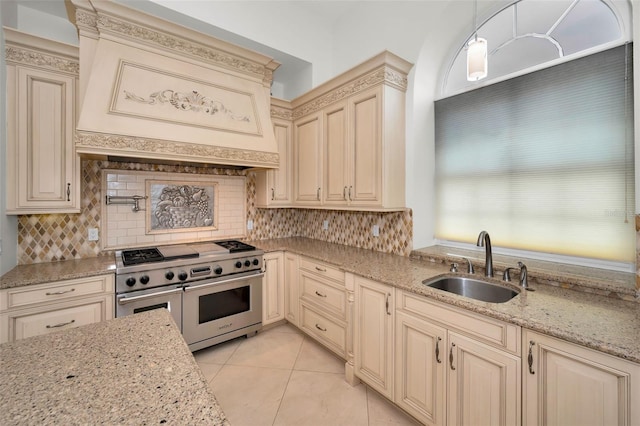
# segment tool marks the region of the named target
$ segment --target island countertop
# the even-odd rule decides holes
[[[2,375],[0,382],[0,425],[43,424],[160,424],[229,425],[226,418],[169,313],[163,309],[148,312],[0,345],[0,363]]]

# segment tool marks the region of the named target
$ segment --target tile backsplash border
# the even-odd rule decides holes
[[[253,229],[246,231],[246,238],[254,240],[300,236],[362,248],[408,256],[412,249],[413,227],[411,210],[387,213],[283,208],[279,209],[262,209],[255,206],[256,192],[255,175],[245,170],[199,166],[154,164],[82,159],[82,193],[81,212],[77,214],[18,215],[18,264],[27,264],[94,257],[101,255],[112,255],[113,251],[100,249],[100,241],[87,241],[88,228],[101,228],[103,195],[101,174],[103,169],[209,175],[246,176],[246,220],[253,220]],[[379,237],[372,236],[372,225],[379,225]],[[322,230],[322,223],[328,221],[328,230]]]

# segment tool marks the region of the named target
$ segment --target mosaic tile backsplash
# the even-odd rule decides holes
[[[255,240],[299,236],[363,248],[408,256],[411,252],[413,222],[411,210],[389,213],[338,211],[303,209],[260,209],[255,207],[255,175],[242,170],[192,166],[178,166],[93,160],[82,160],[82,205],[80,214],[19,215],[18,228],[18,264],[25,264],[90,257],[111,253],[109,249],[101,249],[101,241],[87,241],[88,228],[99,228],[101,240],[109,233],[103,213],[104,205],[103,170],[121,171],[120,175],[134,175],[143,172],[153,172],[165,177],[167,173],[182,173],[186,181],[192,180],[190,175],[208,175],[244,178],[246,183],[246,218],[243,222],[243,229],[247,219],[253,221],[253,230],[244,230],[246,238]],[[372,237],[372,225],[378,225],[380,230],[379,237]],[[324,220],[328,221],[328,230],[322,230]],[[158,243],[164,238],[172,238],[156,234]],[[202,239],[208,236],[195,234],[195,238]],[[117,206],[123,208],[129,212],[130,206]]]

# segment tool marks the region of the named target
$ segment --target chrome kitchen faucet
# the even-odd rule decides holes
[[[485,277],[494,277],[492,258],[492,254],[491,243],[489,234],[485,231],[481,231],[478,237],[477,242],[477,247],[485,247]]]

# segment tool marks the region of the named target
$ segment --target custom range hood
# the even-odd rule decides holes
[[[108,0],[71,0],[76,8],[76,22],[80,37],[80,111],[75,140],[76,151],[84,156],[114,157],[172,163],[183,162],[248,167],[277,168],[279,160],[270,117],[270,89],[273,73],[279,64],[271,58]]]

